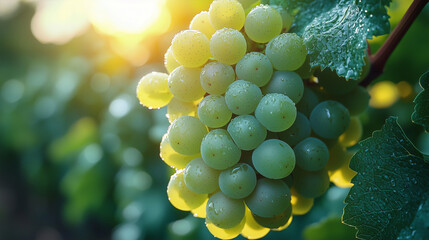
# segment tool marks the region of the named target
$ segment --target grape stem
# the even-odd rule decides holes
[[[389,36],[385,42],[375,54],[371,54],[369,50],[368,52],[371,65],[369,73],[365,79],[359,84],[365,87],[367,86],[380,75],[383,73],[385,65],[388,59],[413,22],[428,2],[429,0],[414,0],[402,19]]]

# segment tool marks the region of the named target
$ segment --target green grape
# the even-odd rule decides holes
[[[208,197],[203,204],[196,208],[191,210],[191,214],[192,213],[194,217],[201,218],[206,218],[206,208],[208,200]]]
[[[352,80],[347,80],[343,77],[339,77],[336,73],[336,72],[327,68],[322,71],[319,70],[315,72],[315,76],[318,78],[318,82],[319,84],[327,94],[334,95],[343,95],[349,93],[356,88],[359,82],[360,81]]]
[[[185,102],[175,97],[173,97],[167,106],[167,117],[170,123],[171,123],[176,119],[182,116],[190,116],[197,117],[198,107],[196,102]]]
[[[293,18],[282,6],[278,5],[269,5],[272,7],[280,13],[282,20],[282,25],[285,32],[288,32],[290,28],[291,27],[293,22]]]
[[[293,187],[291,190],[292,197],[291,195],[292,213],[294,215],[303,215],[309,212],[313,206],[314,204],[314,199],[312,198],[306,198],[301,195],[298,193],[296,191]]]
[[[215,169],[222,170],[231,167],[237,163],[240,159],[241,153],[240,149],[236,146],[231,137],[227,131],[223,129],[216,129],[209,132],[204,138],[201,144],[201,154],[203,159],[208,166]]]
[[[293,185],[293,177],[291,173],[290,175],[285,178],[282,179],[288,186],[290,189]]]
[[[225,96],[226,103],[231,112],[238,115],[243,115],[250,114],[254,112],[259,103],[262,98],[262,92],[258,86],[250,82],[242,80],[237,80],[230,85],[227,89]]]
[[[310,136],[311,132],[310,122],[309,121],[305,115],[299,112],[297,112],[296,120],[295,121],[290,128],[278,134],[278,138],[283,141],[284,141],[290,145],[290,146],[294,146],[304,139]]]
[[[168,87],[173,95],[179,99],[186,102],[192,102],[202,98],[204,96],[205,92],[200,83],[200,77],[201,69],[197,68],[187,68],[183,66],[180,66],[171,73],[168,78]]]
[[[282,214],[290,206],[291,194],[289,188],[284,181],[280,180],[276,180],[263,178],[259,178],[257,182],[255,189],[245,200],[246,204],[253,214],[262,217],[268,218],[278,216]]]
[[[256,185],[257,180],[255,172],[251,166],[245,163],[238,163],[232,167],[222,171],[219,176],[219,186],[222,192],[227,196],[234,199],[241,199],[247,197],[254,189]]]
[[[196,193],[202,194],[206,194],[211,193],[217,190],[219,186],[218,185],[218,180],[220,171],[211,168],[206,165],[201,157],[198,157],[189,162],[186,167],[184,173],[184,178],[186,186],[192,191]]]
[[[329,159],[325,169],[329,171],[333,171],[338,169],[343,165],[346,160],[347,156],[347,152],[346,148],[342,146],[339,142],[335,142],[329,149]]]
[[[305,87],[304,88],[304,92],[302,97],[300,101],[296,104],[296,108],[307,117],[309,118],[312,111],[317,105],[319,102],[318,96],[314,93],[312,89]]]
[[[172,47],[170,46],[166,52],[164,56],[164,65],[169,74],[170,73],[175,69],[181,65],[181,64],[177,62],[174,56],[172,51]]]
[[[270,131],[275,132],[281,132],[291,127],[294,122],[296,118],[297,113],[296,108],[294,102],[290,98],[283,94],[275,93],[269,93],[264,96],[259,103],[255,111],[255,115],[258,121],[265,127]]]
[[[358,143],[358,142],[361,138],[363,133],[362,124],[358,117],[351,117],[350,119],[350,123],[348,127],[345,132],[341,135],[340,136],[338,140],[341,145],[345,147],[349,147],[353,146]]]
[[[238,79],[246,80],[255,84],[259,87],[266,85],[270,80],[273,73],[273,69],[271,64],[268,58],[264,54],[257,52],[250,52],[245,55],[237,64],[235,68]]]
[[[338,138],[341,134],[345,132],[350,122],[350,115],[348,110],[340,103],[336,101],[328,100],[318,104],[311,113],[309,120],[313,131],[319,136],[323,138],[329,139],[333,139]]]
[[[171,47],[175,58],[177,62],[186,67],[190,68],[194,68],[202,66],[206,63],[210,56],[210,42],[206,35],[198,31],[194,30],[184,30],[175,35],[172,41]]]
[[[173,96],[168,87],[168,75],[164,73],[152,72],[142,77],[138,84],[136,92],[137,96],[139,100],[140,104],[151,109],[154,108],[160,108],[168,104]]]
[[[207,194],[199,194],[195,193],[188,189],[184,181],[184,170],[178,170],[175,174],[171,176],[167,188],[167,192],[168,198],[171,204],[176,208],[185,211],[189,211],[198,207],[204,203],[207,198]]]
[[[267,132],[265,128],[256,119],[253,115],[240,115],[231,120],[227,128],[228,133],[229,133],[238,147],[243,150],[253,150],[263,142],[267,136]]]
[[[216,30],[224,28],[230,28],[234,29],[239,30],[243,27],[245,20],[245,13],[242,5],[236,0],[217,0],[212,2],[209,9],[209,13],[210,21],[212,25]]]
[[[281,33],[282,29],[282,18],[279,12],[272,7],[268,5],[259,5],[252,9],[248,14],[246,18],[244,26],[246,34],[249,38],[255,42],[260,43],[266,43]]]
[[[293,71],[298,69],[304,62],[306,58],[307,54],[307,49],[303,41],[299,36],[294,33],[284,33],[272,39],[268,44],[266,48],[266,54],[270,60],[276,70],[289,71]]]
[[[258,2],[258,0],[238,0],[243,7],[244,10],[245,8],[245,10],[249,8],[254,4]]]
[[[301,195],[306,198],[315,198],[321,196],[329,187],[330,182],[328,172],[324,169],[317,171],[307,171],[297,168],[293,175],[294,179],[294,187],[297,192]]]
[[[204,136],[206,135],[208,131],[206,126],[198,119],[194,117],[188,116],[182,116],[177,119],[169,126],[168,131],[168,136],[171,147],[177,152],[186,155],[191,155],[198,154],[200,150],[200,146]]]
[[[263,237],[269,233],[270,229],[262,226],[258,223],[256,221],[250,210],[246,206],[245,217],[245,224],[241,232],[242,236],[248,239],[259,239]]]
[[[245,39],[243,35],[238,31],[234,29],[228,28],[223,28],[216,31],[210,40],[210,51],[214,59],[225,64],[231,65],[235,64],[240,61],[241,58],[245,55],[247,48],[247,44]],[[218,2],[219,0],[214,2]]]
[[[233,199],[226,196],[221,192],[217,192],[209,198],[207,205],[207,219],[216,226],[220,228],[224,228],[225,229],[234,227],[242,221],[244,217],[245,211],[245,206],[243,200]]]
[[[263,94],[272,93],[280,93],[285,95],[289,97],[293,102],[298,103],[301,99],[303,95],[304,91],[304,86],[303,82],[301,78],[298,74],[294,72],[284,71],[275,71],[271,79],[267,85],[262,90]]]
[[[370,98],[370,96],[366,88],[359,86],[357,86],[350,92],[346,94],[333,98],[343,104],[349,111],[351,116],[355,116],[360,114],[366,110],[368,106]]]
[[[252,162],[255,168],[259,173],[265,177],[273,179],[280,179],[286,177],[291,174],[295,166],[295,156],[294,152],[290,146],[286,143],[280,140],[276,139],[270,139],[265,141],[261,144],[253,151],[252,156]]]
[[[313,75],[314,71],[314,70],[311,69],[310,60],[310,58],[308,54],[302,66],[296,70],[294,71],[298,74],[299,74],[302,79],[308,79]]]
[[[290,204],[289,204],[288,208],[278,216],[272,217],[267,218],[254,215],[253,216],[256,222],[262,226],[267,228],[274,229],[281,227],[288,223],[288,220],[291,218],[292,214],[292,208]]]
[[[245,222],[245,218],[243,218],[241,222],[233,227],[229,228],[220,228],[215,225],[207,219],[205,223],[207,228],[212,235],[216,238],[223,239],[232,239],[238,236],[242,230],[244,226]]]
[[[345,161],[343,165],[337,170],[331,173],[330,179],[336,186],[344,188],[349,188],[353,186],[351,182],[352,179],[357,173],[349,168],[351,158],[352,158],[355,153],[355,152],[350,151],[346,153]]]
[[[171,167],[178,169],[182,169],[186,167],[186,166],[191,160],[201,156],[198,152],[198,154],[190,155],[185,155],[177,153],[171,146],[168,138],[168,134],[164,134],[160,146],[160,156],[163,161],[168,165]]]
[[[328,148],[325,143],[318,139],[313,137],[308,137],[302,141],[297,144],[293,149],[295,154],[296,160],[296,164],[302,169],[309,171],[317,171],[323,169],[326,165],[329,159],[329,152]]]
[[[190,24],[189,28],[192,30],[196,30],[204,34],[210,39],[211,37],[215,32],[216,31],[210,23],[209,14],[207,11],[203,11],[198,14],[194,16]]]
[[[231,119],[232,113],[228,108],[225,101],[225,97],[221,95],[208,95],[199,103],[198,110],[198,115],[201,122],[211,128],[218,128],[223,126],[227,124]]]
[[[235,81],[235,73],[232,67],[228,65],[215,61],[207,64],[203,67],[201,73],[200,78],[202,87],[207,93],[212,94],[218,94],[220,95],[225,93],[228,86]]]

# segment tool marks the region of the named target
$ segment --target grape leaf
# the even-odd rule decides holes
[[[343,222],[358,229],[357,237],[363,239],[396,239],[406,233],[416,236],[426,236],[420,231],[429,231],[420,226],[428,224],[427,219],[429,208],[427,201],[429,197],[429,164],[425,163],[422,155],[408,139],[397,122],[397,117],[389,117],[381,131],[375,131],[372,137],[359,143],[360,149],[351,160],[350,168],[358,173],[352,180],[353,186],[345,200],[346,204],[343,215]]]
[[[310,60],[310,65],[313,67],[320,66],[322,70],[328,67],[332,70],[336,71],[338,75],[343,76],[348,79],[359,79],[361,74],[367,47],[366,39],[371,39],[372,37],[389,33],[390,27],[389,18],[386,7],[390,4],[391,0],[361,0],[357,1],[345,0],[327,0],[323,1],[317,0],[288,0],[263,0],[261,2],[273,5],[280,5],[290,13],[295,16],[294,24],[290,30],[302,36],[307,47]]]
[[[425,73],[420,77],[420,84],[423,89],[423,91],[419,93],[416,97],[414,101],[416,104],[414,108],[414,111],[412,115],[412,120],[413,122],[423,126],[424,127],[426,132],[429,132],[429,71]]]
[[[355,239],[355,235],[356,231],[352,228],[341,223],[341,219],[336,216],[332,216],[320,222],[311,225],[305,228],[304,233],[303,231],[303,236],[305,240],[348,240]]]

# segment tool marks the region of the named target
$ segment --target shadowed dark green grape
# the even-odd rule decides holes
[[[251,194],[254,189],[256,185],[257,180],[255,172],[251,166],[245,163],[238,163],[232,167],[225,170],[220,173],[219,178],[219,186],[222,192],[227,196],[234,199],[239,199],[244,198]]]
[[[329,171],[333,171],[338,169],[344,164],[347,159],[347,149],[344,147],[338,142],[337,141],[334,145],[329,148],[329,159],[325,169]]]
[[[198,106],[198,114],[200,121],[206,125],[211,128],[218,128],[223,126],[227,124],[231,119],[232,113],[228,108],[226,104],[224,96],[220,95],[209,95],[202,99]]]
[[[184,180],[187,187],[192,191],[196,193],[202,194],[206,194],[214,192],[218,189],[218,180],[220,171],[211,168],[206,165],[201,157],[198,157],[189,162],[186,167],[184,171]]]
[[[207,215],[207,219],[216,226],[222,228],[231,228],[235,226],[241,222],[244,216],[245,212],[245,206],[243,200],[233,199],[226,196],[221,192],[217,192],[209,198],[206,209]]]
[[[235,69],[238,79],[246,80],[253,83],[259,87],[266,85],[270,80],[273,73],[273,68],[267,56],[259,52],[250,52],[245,55],[236,65]]]
[[[286,210],[279,215],[274,217],[266,218],[255,215],[253,215],[254,218],[257,223],[264,227],[272,229],[276,229],[285,225],[288,221],[292,215],[292,206],[290,205]]]
[[[257,107],[255,111],[255,115],[258,121],[265,127],[270,131],[275,132],[281,132],[287,129],[292,125],[296,118],[297,111],[294,102],[290,98],[283,94],[277,93],[269,93],[262,98]]]
[[[293,175],[294,179],[294,187],[297,192],[301,195],[306,198],[315,198],[320,196],[326,192],[329,187],[330,181],[329,176],[327,170],[323,169],[318,171],[307,171],[297,168]]]
[[[299,69],[295,70],[296,73],[303,79],[308,79],[313,75],[314,71],[311,70],[310,61],[308,54],[306,58],[306,59],[303,64]]]
[[[350,115],[348,109],[340,103],[336,101],[328,100],[318,104],[313,110],[310,116],[310,123],[313,131],[319,136],[323,138],[330,139],[334,139],[339,137],[347,128],[350,122]]]
[[[235,73],[233,68],[229,65],[216,61],[207,64],[202,68],[200,76],[200,82],[202,87],[207,93],[212,94],[224,94],[227,88],[231,83],[235,81]]]
[[[219,170],[223,170],[232,166],[237,163],[240,159],[241,155],[241,151],[235,144],[233,140],[227,131],[223,129],[216,129],[209,132],[203,139],[201,143],[201,154],[204,161],[209,167]]]
[[[252,115],[240,115],[231,120],[228,126],[227,130],[239,148],[243,150],[253,150],[263,142],[267,136],[267,132],[264,126],[262,126],[256,118]]]
[[[286,130],[278,134],[280,140],[282,140],[289,144],[290,146],[294,146],[304,139],[310,136],[311,132],[310,122],[309,121],[305,115],[299,112],[298,111],[296,119],[292,126]]]
[[[263,94],[272,93],[280,93],[285,95],[289,97],[293,102],[298,103],[301,99],[303,95],[304,90],[304,86],[303,82],[301,78],[297,73],[288,71],[275,71],[272,77],[270,82],[262,89]]]
[[[308,137],[296,145],[293,150],[294,150],[296,161],[296,165],[302,169],[309,171],[317,171],[323,169],[326,165],[329,159],[329,151],[325,143],[318,139],[313,137]]]
[[[336,100],[343,104],[349,111],[351,116],[355,116],[358,115],[366,110],[368,106],[370,98],[370,96],[366,88],[359,86],[355,88],[350,92],[346,94],[339,96],[334,100]]]
[[[298,69],[304,62],[306,58],[307,54],[307,49],[301,37],[294,33],[283,33],[274,38],[268,43],[266,48],[265,53],[268,57],[276,70],[287,71],[293,71]]]
[[[268,179],[264,178],[260,178],[257,182],[256,186],[252,194],[248,196],[245,200],[246,204],[253,214],[262,217],[269,218],[281,215],[291,204],[291,194],[289,188],[284,181],[280,180]]]
[[[168,136],[171,147],[177,152],[181,154],[187,155],[191,155],[198,154],[200,150],[201,141],[208,131],[206,126],[198,119],[194,117],[188,116],[182,116],[173,121],[173,122],[168,129]]]
[[[314,93],[312,89],[305,87],[304,86],[304,91],[303,95],[301,99],[296,105],[297,110],[302,113],[307,117],[309,118],[312,111],[317,105],[319,102],[318,96]]]
[[[254,150],[252,154],[252,162],[255,168],[259,173],[265,177],[273,179],[280,179],[286,177],[291,174],[295,166],[295,155],[291,147],[286,143],[280,140],[276,139],[270,139],[265,141]]]
[[[241,80],[237,80],[230,85],[227,89],[225,96],[226,103],[231,112],[235,114],[240,115],[250,114],[254,112],[256,108],[262,97],[262,93],[259,87],[252,83],[247,81]]]
[[[348,127],[344,133],[339,137],[338,141],[341,145],[345,147],[349,147],[353,146],[359,142],[362,136],[363,132],[362,124],[359,118],[357,117],[351,117],[349,126]]]
[[[343,77],[339,77],[336,73],[336,72],[331,70],[327,68],[322,71],[316,71],[315,74],[317,76],[319,85],[322,87],[325,92],[331,95],[342,95],[350,92],[355,88],[356,88],[359,82],[360,81],[354,80],[347,80]]]

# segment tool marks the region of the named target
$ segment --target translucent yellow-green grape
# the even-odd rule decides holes
[[[136,93],[139,100],[142,105],[151,109],[154,108],[159,108],[167,105],[173,96],[170,91],[168,87],[168,75],[164,73],[157,72],[153,72],[143,76],[139,82]]]
[[[195,15],[191,22],[189,27],[190,29],[199,31],[202,33],[203,33],[210,39],[211,37],[215,32],[216,31],[210,23],[209,14],[207,11],[203,11],[196,15]]]
[[[250,39],[258,43],[266,43],[281,33],[282,29],[282,18],[279,12],[272,7],[268,5],[259,5],[251,10],[248,14],[246,18],[244,27],[247,35]]]
[[[173,95],[179,99],[186,102],[192,102],[202,98],[204,96],[205,92],[200,83],[200,78],[201,68],[189,68],[182,66],[180,66],[171,73],[168,78],[168,87]]]
[[[258,2],[258,0],[238,0],[238,3],[239,1],[245,10],[249,8],[254,4]]]
[[[173,54],[171,46],[170,46],[166,52],[164,56],[164,65],[168,72],[170,73],[175,69],[181,65],[181,64],[177,62]]]
[[[202,218],[206,218],[206,208],[208,200],[208,198],[207,198],[204,203],[200,206],[196,208],[191,210],[191,214],[192,213],[194,217]]]
[[[289,227],[292,222],[293,218],[293,215],[291,215],[288,220],[285,224],[277,228],[273,228],[270,230],[277,231],[282,231],[288,227]]]
[[[314,202],[314,199],[312,198],[306,198],[296,192],[294,188],[292,188],[291,191],[292,197],[291,195],[292,213],[294,215],[303,215],[309,212],[313,206]]]
[[[188,116],[182,116],[177,119],[169,126],[168,131],[168,136],[171,147],[177,152],[182,154],[189,155],[194,155],[200,153],[200,146],[203,138],[208,132],[207,127],[198,119],[194,117]]]
[[[245,224],[241,232],[242,236],[248,239],[258,239],[263,237],[269,233],[270,229],[266,228],[262,226],[258,223],[256,222],[250,210],[246,207],[245,218]]]
[[[198,154],[190,155],[185,155],[177,153],[171,146],[167,134],[165,134],[162,139],[160,146],[160,156],[163,161],[168,165],[172,167],[177,169],[181,169],[185,168],[188,163],[192,160],[201,156],[198,152]]]
[[[230,65],[236,64],[245,55],[247,48],[247,44],[245,39],[243,35],[238,31],[234,29],[228,28],[223,28],[216,31],[210,40],[210,51],[214,59],[222,63]]]
[[[224,94],[230,84],[235,81],[235,73],[233,68],[229,65],[216,61],[207,64],[202,68],[200,78],[201,83],[202,87],[207,93],[212,94],[220,94],[218,95]]]
[[[184,175],[185,183],[190,190],[197,193],[203,194],[207,194],[215,192],[219,187],[219,177],[220,171],[212,168],[206,165],[201,157],[194,159],[188,163],[185,169]]]
[[[167,106],[167,117],[170,123],[171,123],[176,119],[182,116],[189,116],[198,117],[198,100],[194,102],[185,102],[175,97],[173,97]]]
[[[210,56],[210,46],[208,37],[204,34],[198,31],[194,30],[184,30],[175,35],[175,37],[173,38],[171,47],[175,58],[177,62],[186,67],[194,68],[202,66],[206,63]]]
[[[198,194],[193,192],[187,188],[184,179],[184,171],[179,169],[175,174],[171,176],[167,188],[167,192],[168,198],[171,204],[178,209],[185,211],[189,211],[193,209],[197,208],[202,205],[207,198],[207,194]]]
[[[349,168],[350,161],[353,156],[356,152],[347,152],[346,155],[346,160],[344,164],[337,170],[332,173],[330,177],[331,182],[333,182],[336,186],[344,188],[349,188],[353,186],[351,182],[352,179],[356,174],[357,173]]]
[[[210,22],[215,29],[227,28],[231,28],[239,30],[243,27],[245,20],[245,13],[242,5],[236,0],[216,0],[210,5],[209,12]]]
[[[362,125],[360,119],[356,117],[351,117],[350,119],[350,123],[348,127],[344,133],[339,137],[339,143],[345,147],[350,147],[356,144],[361,139],[363,132]]]
[[[238,236],[242,230],[244,226],[245,222],[245,218],[243,218],[241,222],[235,226],[231,228],[223,229],[225,228],[220,228],[213,224],[210,220],[206,219],[206,226],[207,228],[214,237],[221,239],[232,239]]]
[[[218,192],[210,196],[209,200],[207,204],[207,219],[216,226],[225,229],[232,228],[238,224],[243,220],[245,213],[245,208],[244,201],[240,199],[232,199],[228,197],[221,192]]]
[[[307,54],[307,49],[301,37],[300,37],[294,33],[283,33],[274,38],[268,43],[266,48],[265,53],[268,57],[276,70],[289,71],[293,71],[298,69],[304,62],[306,58]]]

